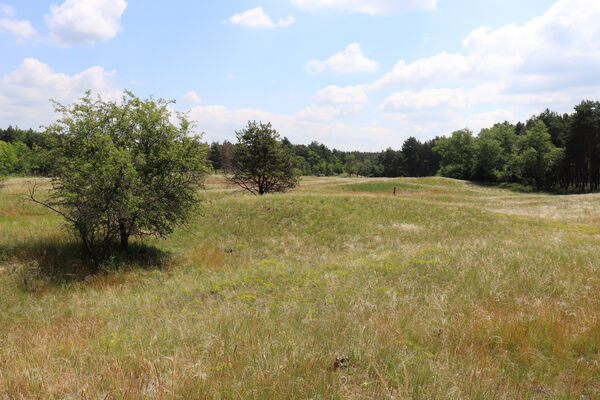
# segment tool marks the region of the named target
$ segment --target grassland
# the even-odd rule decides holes
[[[151,241],[154,250],[141,254],[141,261],[95,276],[87,275],[73,238],[61,230],[61,219],[23,200],[25,180],[10,179],[0,191],[0,398],[89,399],[552,399],[600,398],[600,195],[557,196],[519,193],[440,178],[406,179],[306,178],[299,189],[286,194],[255,197],[235,192],[217,177],[211,177],[203,194],[204,212],[166,240]]]

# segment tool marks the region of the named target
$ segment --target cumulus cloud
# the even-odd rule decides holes
[[[473,67],[468,58],[460,54],[453,54],[441,53],[432,57],[417,60],[411,63],[401,60],[396,64],[391,72],[387,73],[381,78],[371,85],[371,89],[380,89],[392,86],[424,86],[437,79],[460,78],[470,71]]]
[[[0,15],[2,15],[8,17],[14,17],[16,14],[16,10],[13,6],[5,4],[0,4]]]
[[[322,106],[316,105],[312,105],[304,108],[295,114],[295,117],[301,120],[314,121],[322,121],[331,122],[334,120],[342,118],[345,119],[357,116],[362,112],[363,106],[359,104],[346,104],[344,105],[339,105],[335,106],[331,105]]]
[[[379,109],[389,112],[407,112],[412,110],[444,108],[459,109],[464,109],[476,105],[502,103],[510,99],[506,95],[501,94],[507,85],[502,82],[491,82],[478,85],[471,88],[460,87],[456,88],[425,89],[417,91],[410,90],[394,93],[385,100]]]
[[[375,15],[384,15],[402,13],[415,10],[436,10],[437,0],[292,0],[292,4],[302,9],[310,11],[317,11],[326,10]]]
[[[569,111],[579,100],[600,97],[600,85],[597,81],[597,72],[600,68],[600,25],[596,24],[600,16],[600,3],[592,0],[559,0],[545,13],[521,25],[511,24],[495,29],[481,27],[471,32],[462,42],[462,50],[456,54],[441,53],[411,62],[399,61],[390,72],[370,85],[365,85],[366,90],[401,90],[388,95],[378,109],[388,116],[430,131],[430,135],[443,133],[432,129],[449,128],[453,130],[468,124],[473,128],[479,128],[483,122],[523,119],[548,107],[560,112]]]
[[[344,51],[335,54],[326,60],[324,61],[316,60],[311,60],[305,65],[305,69],[312,73],[318,73],[326,71],[342,74],[365,72],[376,72],[379,67],[379,63],[376,61],[368,59],[363,53],[359,43],[352,43],[346,47]]]
[[[26,58],[18,69],[0,78],[0,125],[17,124],[23,127],[37,127],[41,124],[47,124],[55,118],[52,105],[48,99],[53,99],[65,104],[71,103],[83,95],[85,91],[89,90],[102,95],[104,99],[117,100],[122,94],[121,90],[115,88],[113,84],[115,72],[106,72],[103,67],[95,66],[73,75],[68,75],[56,72],[49,66],[34,58]]]
[[[398,86],[411,86],[415,87],[432,86],[448,80],[467,81],[481,81],[500,80],[510,83],[510,90],[517,91],[525,85],[528,91],[548,89],[548,82],[553,88],[573,86],[576,80],[589,83],[600,65],[600,26],[596,23],[600,15],[600,2],[589,0],[559,0],[548,12],[522,25],[507,25],[495,30],[487,27],[477,28],[462,41],[463,49],[460,53],[452,54],[442,53],[410,63],[402,60],[397,63],[393,70],[371,85],[371,89],[380,89]]]
[[[316,96],[318,103],[341,104],[364,104],[368,103],[368,98],[363,86],[356,86],[340,87],[331,85],[326,87],[323,89],[318,91]]]
[[[124,0],[67,0],[59,6],[51,5],[50,13],[45,16],[46,22],[55,40],[62,45],[89,44],[107,40],[115,37],[121,29],[120,21],[128,3]]]
[[[202,100],[198,95],[197,93],[193,91],[189,91],[180,99],[181,103],[190,105],[193,104],[198,104],[202,102]]]
[[[228,21],[230,24],[243,26],[248,28],[257,29],[271,29],[287,27],[291,26],[296,21],[292,15],[284,19],[280,19],[278,22],[274,22],[272,18],[264,11],[262,7],[258,7],[246,11],[242,13],[236,14],[229,18]]]
[[[10,5],[0,4],[0,32],[5,31],[12,33],[16,38],[19,43],[25,39],[29,39],[35,36],[37,32],[31,25],[30,21],[24,20],[19,20],[15,19],[16,13],[16,9]]]

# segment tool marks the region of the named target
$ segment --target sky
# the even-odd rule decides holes
[[[225,1],[191,0],[164,1],[132,0],[0,0],[0,127],[15,126],[38,129],[56,120],[50,98],[68,105],[90,90],[108,100],[119,100],[126,88],[141,97],[153,96],[176,101],[174,108],[187,114],[207,141],[235,140],[235,131],[243,129],[249,120],[271,122],[281,135],[296,143],[320,142],[342,150],[378,151],[390,147],[398,149],[410,135],[425,140],[467,127],[475,133],[500,121],[519,122],[548,108],[563,114],[584,99],[600,101],[600,0],[229,0]]]

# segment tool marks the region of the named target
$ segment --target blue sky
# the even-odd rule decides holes
[[[125,88],[141,96],[154,96],[177,100],[176,110],[187,111],[207,140],[235,139],[234,130],[243,128],[247,120],[271,121],[281,134],[300,144],[316,140],[341,149],[380,150],[390,146],[398,149],[408,136],[426,139],[467,127],[475,131],[497,122],[523,120],[547,107],[565,113],[583,99],[600,99],[600,83],[597,76],[600,63],[600,3],[596,0],[485,0],[278,0],[202,1],[180,0],[171,2],[132,0],[0,0],[0,126],[38,127],[54,120],[50,97],[69,104],[89,88],[108,99],[118,99]]]

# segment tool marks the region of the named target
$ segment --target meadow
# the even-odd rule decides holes
[[[165,240],[154,239],[137,246],[137,257],[113,260],[112,268],[95,276],[88,272],[75,239],[64,230],[59,217],[25,200],[27,179],[9,179],[0,190],[0,399],[565,399],[600,398],[600,194],[562,196],[539,193],[522,193],[443,178],[304,178],[300,187],[288,193],[257,197],[237,192],[216,175],[207,180],[201,214]]]

